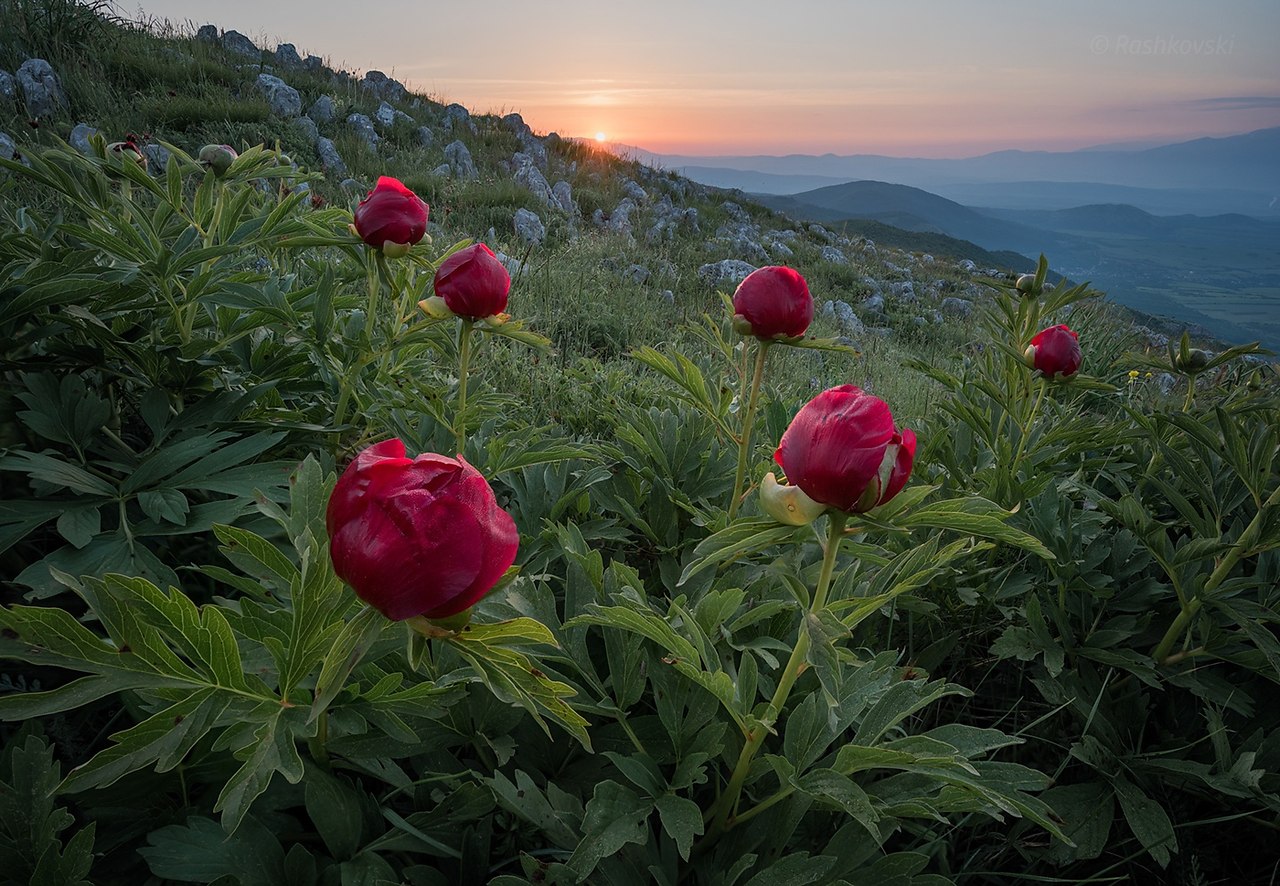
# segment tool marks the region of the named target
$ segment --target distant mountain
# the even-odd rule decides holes
[[[1013,250],[1028,257],[1044,251],[1055,270],[1074,280],[1089,281],[1121,303],[1147,313],[1172,316],[1210,328],[1226,338],[1238,341],[1261,339],[1267,347],[1280,347],[1280,220],[1263,220],[1242,214],[1157,216],[1127,204],[1092,204],[1056,210],[1013,210],[970,207],[917,188],[874,181],[859,181],[815,189],[795,195],[759,197],[760,202],[789,215],[847,229],[874,222],[971,242],[987,250]]]
[[[1067,248],[1066,238],[1022,223],[991,216],[917,188],[875,181],[857,181],[821,188],[790,196],[758,196],[758,200],[766,205],[794,216],[820,221],[837,221],[847,219],[869,219],[913,231],[929,231],[972,242],[986,249],[1003,249],[1030,254]]]
[[[737,170],[742,173],[808,177],[809,182],[766,180],[763,187],[744,178],[738,183],[722,174],[716,185],[778,193],[775,189],[792,184],[791,194],[801,192],[814,178],[887,181],[933,190],[954,186],[1032,182],[1074,183],[1091,188],[1104,185],[1182,191],[1185,203],[1167,202],[1163,209],[1175,212],[1222,211],[1197,199],[1196,192],[1236,192],[1231,209],[1261,216],[1280,216],[1280,138],[1280,127],[1222,138],[1206,138],[1141,150],[1105,148],[1066,152],[1007,150],[964,159],[897,158],[877,155],[695,156],[653,154],[639,149],[628,149],[636,159],[688,175],[698,181],[707,169]]]

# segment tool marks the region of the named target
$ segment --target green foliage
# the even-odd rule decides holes
[[[555,214],[543,247],[512,246],[511,211],[541,206],[499,169],[521,142],[492,117],[464,137],[483,171],[476,182],[431,175],[443,146],[421,147],[405,123],[383,134],[392,149],[378,156],[333,130],[356,179],[396,173],[431,202],[434,237],[397,261],[367,249],[347,231],[353,195],[285,158],[303,138],[271,121],[218,49],[153,35],[121,28],[93,70],[68,84],[74,104],[123,79],[149,83],[116,124],[158,129],[175,150],[164,174],[123,163],[96,140],[88,157],[43,138],[0,172],[0,562],[25,600],[0,608],[0,719],[31,724],[2,732],[3,871],[36,882],[349,883],[904,883],[1181,877],[1211,865],[1215,877],[1248,883],[1280,802],[1280,723],[1270,702],[1280,681],[1280,525],[1276,375],[1248,346],[1209,357],[1172,401],[1127,370],[1156,367],[1084,285],[1025,300],[996,280],[969,322],[915,325],[902,304],[887,307],[888,335],[837,345],[834,321],[820,318],[800,346],[772,348],[747,461],[742,516],[728,517],[751,352],[732,332],[719,294],[697,280],[707,244],[684,235],[643,248]],[[412,451],[450,452],[465,424],[464,456],[487,476],[521,531],[519,563],[463,625],[395,624],[354,598],[331,571],[324,511],[335,472],[369,442],[399,435]],[[875,391],[922,440],[911,485],[883,507],[815,532],[764,519],[752,493],[796,407],[818,387],[847,380]],[[506,324],[477,326],[465,411],[459,408],[457,324],[418,311],[451,241],[492,243],[520,259]],[[585,215],[616,208],[628,177],[665,196],[686,185],[570,141],[547,146]],[[1080,331],[1086,367],[1071,383],[1042,386],[1020,359],[1030,335],[1056,321]],[[794,256],[820,299],[864,296],[868,267],[819,262],[819,239],[797,235]],[[46,21],[23,3],[22,41],[89,40],[88,20],[54,3]],[[305,100],[331,93],[344,113],[377,105],[352,83],[289,71]],[[204,139],[247,147],[223,179],[190,154]],[[729,220],[718,196],[690,192],[706,228]],[[620,276],[633,261],[654,271],[644,284]],[[439,104],[414,109],[434,124]]]

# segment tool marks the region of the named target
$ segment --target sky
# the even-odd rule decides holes
[[[351,71],[381,70],[437,100],[460,102],[476,112],[519,112],[536,131],[588,137],[601,132],[609,141],[659,152],[700,155],[862,153],[926,157],[965,157],[1000,149],[1063,150],[1113,143],[1157,144],[1280,126],[1280,3],[1275,0],[1078,0],[907,0],[859,3],[854,0],[628,0],[486,0],[482,3],[385,0],[144,0],[133,10],[122,0],[119,12],[238,30],[270,49],[283,40]]]

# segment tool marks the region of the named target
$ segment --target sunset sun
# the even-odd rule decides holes
[[[599,143],[604,143],[607,139],[607,135],[603,132],[597,132],[595,135],[595,140]]]

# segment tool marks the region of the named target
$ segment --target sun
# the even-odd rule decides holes
[[[602,143],[606,142],[607,138],[606,134],[603,132],[597,132],[595,135],[595,139],[598,143]]]

